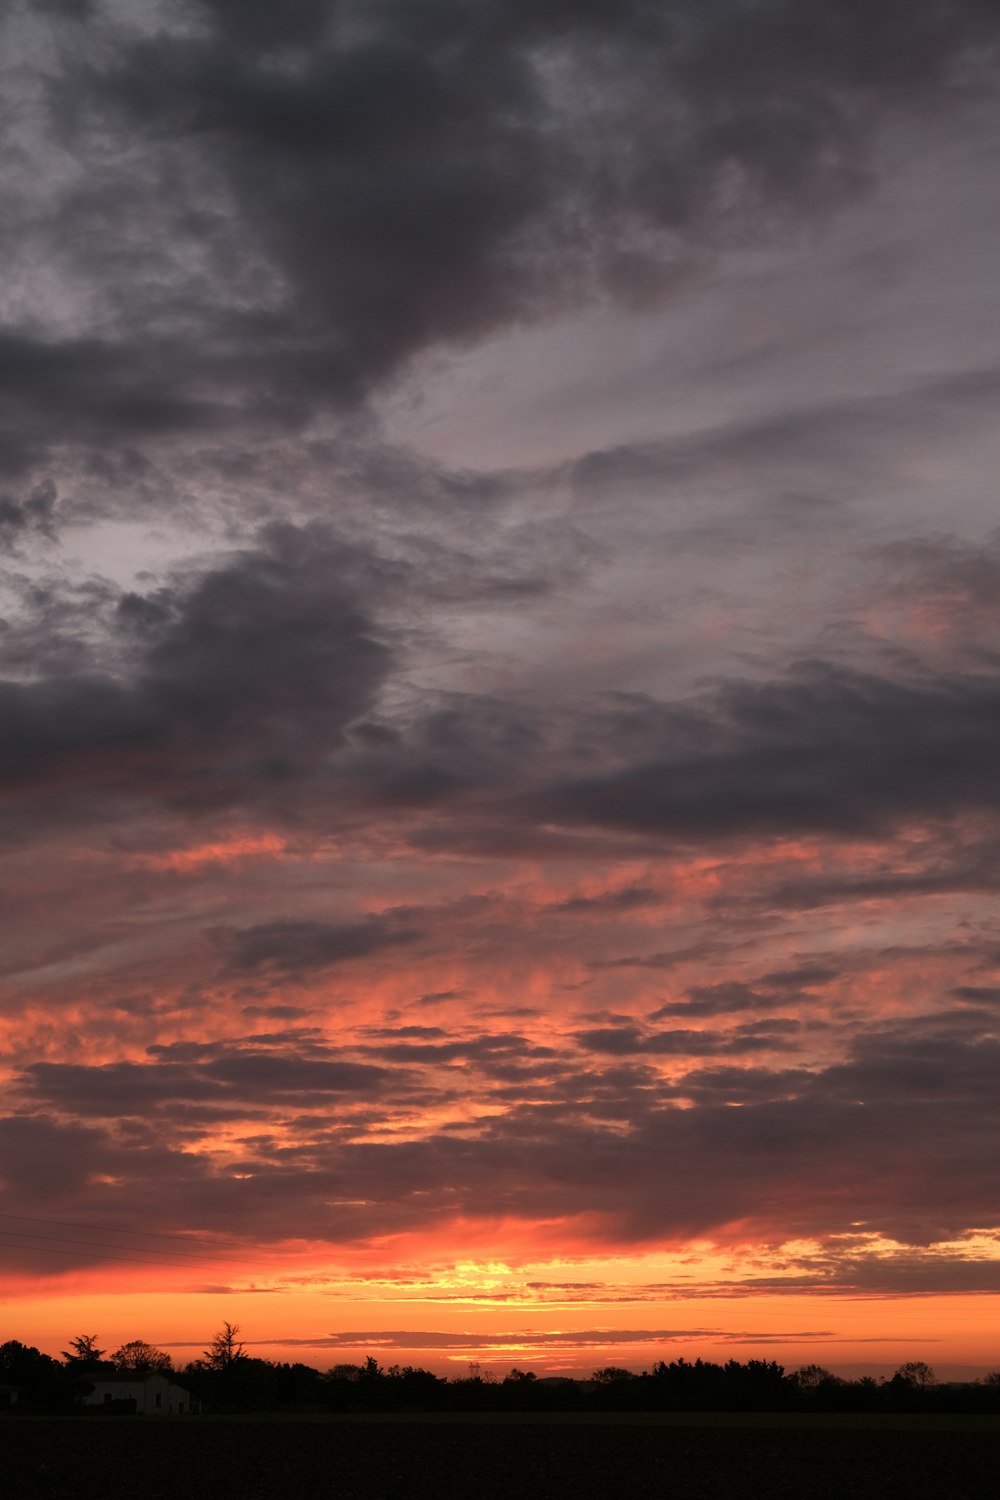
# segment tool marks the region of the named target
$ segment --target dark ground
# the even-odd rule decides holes
[[[0,1485],[7,1500],[238,1500],[380,1500],[384,1497],[431,1497],[435,1500],[516,1500],[520,1497],[625,1500],[738,1496],[742,1500],[845,1500],[859,1496],[893,1500],[994,1500],[1000,1493],[1000,1420],[987,1418],[897,1419],[692,1416],[638,1416],[619,1418],[210,1418],[12,1418],[0,1421]]]

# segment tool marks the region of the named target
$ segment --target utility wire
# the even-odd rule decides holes
[[[187,1245],[191,1243],[188,1237],[180,1235],[76,1222],[63,1221],[22,1214],[14,1214],[0,1211],[0,1219],[45,1224],[49,1226],[84,1230],[102,1233],[134,1235],[174,1241]],[[234,1243],[230,1248],[238,1248]]]
[[[165,1266],[176,1271],[183,1263],[163,1261],[139,1260],[130,1257],[111,1254],[84,1252],[88,1260],[116,1261],[134,1265],[148,1265]],[[70,1248],[63,1250],[50,1246],[10,1244],[0,1241],[0,1249],[28,1252],[32,1254],[39,1253],[68,1256],[79,1260],[81,1252]]]
[[[71,1250],[84,1247],[113,1252],[124,1250],[131,1252],[129,1258],[135,1260],[137,1256],[142,1256],[144,1263],[157,1264],[194,1265],[199,1261],[209,1264],[216,1265],[221,1257],[203,1256],[178,1257],[169,1261],[162,1256],[151,1260],[143,1254],[149,1248],[152,1255],[157,1256],[154,1247],[137,1247],[133,1252],[130,1247],[82,1239],[73,1239],[2,1227],[0,1233],[20,1239],[27,1239],[48,1241],[57,1245],[67,1245]]]

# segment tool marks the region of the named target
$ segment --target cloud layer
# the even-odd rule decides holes
[[[0,1255],[12,1276],[95,1277],[141,1233],[180,1269],[282,1266],[403,1259],[438,1256],[585,1257],[704,1256],[704,1295],[995,1293],[1000,660],[995,490],[1000,330],[995,295],[998,15],[986,0],[644,3],[156,0],[146,7],[55,0],[2,8],[5,290],[0,312],[0,878],[4,899]],[[605,1273],[587,1283],[594,1300],[683,1301],[687,1283]]]

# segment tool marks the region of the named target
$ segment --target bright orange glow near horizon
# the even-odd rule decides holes
[[[254,1284],[232,1287],[223,1298],[212,1286],[160,1289],[90,1277],[40,1289],[27,1285],[17,1293],[11,1335],[57,1356],[79,1332],[96,1332],[107,1351],[140,1337],[169,1352],[177,1368],[200,1356],[222,1321],[237,1323],[250,1355],[307,1364],[321,1370],[374,1357],[382,1364],[416,1364],[444,1375],[463,1375],[472,1362],[503,1377],[512,1366],[585,1377],[607,1363],[643,1370],[659,1359],[775,1359],[789,1370],[815,1362],[846,1378],[872,1373],[886,1377],[907,1360],[925,1359],[942,1379],[976,1379],[997,1368],[997,1295],[860,1296],[714,1292],[701,1296],[694,1284],[680,1296],[663,1296],[631,1280],[609,1281],[601,1293],[587,1277],[649,1275],[663,1266],[652,1257],[629,1261],[541,1261],[517,1268],[472,1261],[448,1269],[410,1270],[411,1281],[282,1269]],[[530,1290],[545,1276],[572,1277],[561,1292]]]
[[[802,1291],[803,1278],[821,1279],[830,1248],[808,1240],[770,1248],[697,1242],[671,1252],[648,1249],[567,1251],[567,1227],[552,1226],[553,1247],[529,1251],[539,1225],[477,1227],[466,1223],[447,1228],[437,1240],[412,1235],[318,1260],[315,1245],[289,1243],[275,1255],[233,1261],[231,1249],[206,1242],[147,1241],[130,1252],[121,1235],[117,1260],[83,1271],[41,1277],[26,1271],[9,1282],[3,1306],[16,1320],[11,1335],[57,1356],[72,1336],[95,1332],[108,1351],[136,1337],[168,1350],[178,1368],[199,1356],[222,1321],[237,1323],[249,1354],[326,1369],[337,1363],[419,1364],[440,1374],[463,1374],[471,1363],[502,1376],[514,1365],[550,1374],[586,1376],[607,1363],[640,1370],[660,1359],[774,1359],[791,1369],[816,1362],[840,1375],[889,1374],[908,1359],[924,1359],[945,1379],[976,1379],[997,1368],[998,1293],[899,1294],[887,1289]],[[936,1249],[938,1267],[989,1260],[1000,1269],[1000,1248],[991,1234]],[[871,1263],[901,1274],[923,1270],[904,1246],[870,1237],[863,1247]],[[67,1227],[36,1220],[32,1252],[44,1258]],[[448,1253],[460,1241],[466,1258],[449,1262]]]

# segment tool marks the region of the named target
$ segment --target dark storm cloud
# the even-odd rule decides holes
[[[607,959],[590,960],[589,968],[598,971],[603,970],[630,969],[669,970],[675,968],[686,959],[692,957],[690,948],[674,951],[664,951],[641,955],[629,954]]]
[[[310,46],[321,40],[328,29],[339,8],[336,0],[289,0],[277,8],[267,0],[201,0],[201,9],[215,24],[220,32],[238,48],[261,49],[277,46]]]
[[[310,1009],[302,1007],[283,1004],[272,1004],[270,1005],[248,1005],[241,1007],[241,1014],[249,1019],[261,1018],[282,1021],[290,1021],[306,1017],[312,1013]]]
[[[43,1118],[11,1115],[0,1120],[0,1171],[5,1187],[5,1193],[24,1206],[50,1197],[55,1200],[80,1188],[93,1170],[93,1163],[98,1156],[106,1163],[109,1159],[109,1142],[101,1132],[78,1124],[66,1124]]]
[[[671,703],[637,695],[608,694],[602,702],[541,716],[535,707],[501,700],[453,697],[447,708],[413,725],[406,739],[371,751],[355,766],[358,782],[381,807],[409,807],[441,823],[414,831],[417,847],[463,846],[484,852],[547,846],[553,853],[566,833],[615,831],[653,840],[720,840],[815,833],[872,835],[908,819],[946,819],[966,811],[994,812],[1000,802],[995,747],[1000,730],[1000,680],[992,673],[907,673],[895,677],[814,660],[770,681],[729,680],[698,698]],[[669,951],[596,962],[669,968],[675,957]],[[860,882],[917,878],[862,874]],[[448,818],[462,816],[449,833]]]
[[[429,1040],[422,1043],[406,1039],[395,1044],[369,1047],[365,1051],[386,1061],[405,1063],[444,1064],[459,1060],[475,1064],[488,1076],[503,1076],[506,1067],[515,1059],[542,1059],[549,1061],[559,1056],[552,1048],[530,1044],[526,1038],[516,1034],[495,1034],[483,1033],[466,1039],[450,1041]],[[514,1076],[520,1076],[520,1070],[516,1067],[510,1070]]]
[[[157,798],[197,808],[276,798],[294,775],[317,770],[342,743],[347,723],[369,710],[390,666],[390,652],[376,637],[353,574],[356,558],[326,533],[276,525],[261,538],[260,546],[145,602],[126,594],[117,607],[119,669],[1,683],[0,777],[8,792],[84,778],[91,798],[115,794]]]
[[[309,750],[323,751],[336,744],[346,722],[367,707],[389,664],[386,648],[376,641],[351,576],[352,556],[322,533],[277,526],[268,531],[261,549],[205,576],[189,594],[175,620],[145,651],[143,664],[148,685],[183,724],[198,724],[201,734],[217,734],[231,746],[238,735],[249,731],[269,742],[272,758],[295,754],[294,744],[304,737]]]
[[[10,432],[42,458],[51,445],[141,439],[230,425],[239,410],[255,421],[299,422],[318,401],[354,399],[426,347],[475,337],[604,292],[640,300],[669,286],[677,265],[709,245],[756,238],[783,217],[826,211],[863,185],[876,126],[972,93],[997,42],[996,8],[973,0],[838,0],[805,16],[794,0],[651,6],[641,0],[539,5],[441,0],[371,5],[240,5],[207,0],[147,30],[70,3],[48,6],[54,52],[44,71],[55,143],[88,169],[48,212],[24,211],[46,251],[99,291],[115,315],[101,335],[9,329],[0,348],[0,369],[17,372]]]
[[[33,648],[49,671],[32,680],[1,680],[0,776],[11,793],[44,786],[69,792],[83,777],[95,808],[101,796],[139,796],[190,809],[264,805],[293,818],[311,798],[310,818],[331,821],[348,810],[407,817],[412,845],[496,853],[571,850],[580,838],[639,837],[651,851],[664,841],[700,842],[816,833],[870,836],[904,822],[996,813],[1000,799],[995,749],[1000,732],[1000,680],[993,672],[865,672],[813,659],[770,681],[725,681],[697,697],[671,702],[626,693],[548,709],[516,697],[424,694],[425,702],[394,719],[373,715],[379,695],[403,657],[389,648],[379,617],[410,571],[340,541],[325,527],[274,525],[262,532],[257,545],[188,580],[112,602],[106,591],[45,607],[44,630],[8,632],[25,668]],[[988,885],[994,860],[984,847],[945,849],[935,868],[811,877],[786,894],[794,903]],[[337,954],[338,945],[375,941],[372,927],[353,934],[268,923],[259,941]],[[563,902],[567,915],[596,900],[622,913],[655,898],[637,886]],[[677,956],[669,951],[592,960],[598,966],[671,967]],[[72,641],[99,638],[73,673]],[[247,938],[246,967],[260,945]],[[43,654],[61,640],[51,664]]]
[[[271,974],[291,977],[304,976],[337,964],[360,958],[368,958],[420,939],[420,932],[373,914],[360,922],[336,923],[288,919],[261,924],[222,936],[228,951],[227,970],[234,975],[265,971]]]
[[[9,550],[16,549],[19,543],[31,537],[41,537],[52,541],[56,534],[56,504],[57,496],[54,484],[50,482],[36,487],[22,500],[0,493],[0,543]]]
[[[619,1026],[586,1030],[576,1033],[574,1039],[582,1048],[595,1052],[622,1056],[644,1054],[668,1057],[692,1057],[747,1054],[756,1051],[786,1051],[790,1045],[781,1036],[770,1031],[759,1033],[751,1028],[738,1028],[728,1032],[686,1030],[644,1031],[632,1026]]]
[[[698,1280],[695,1284],[682,1280],[640,1284],[527,1282],[525,1288],[553,1295],[554,1302],[655,1303],[683,1298],[741,1298],[750,1295],[794,1295],[804,1292],[842,1297],[846,1294],[883,1296],[945,1294],[959,1292],[996,1292],[1000,1287],[1000,1260],[971,1253],[966,1247],[944,1251],[903,1250],[855,1251],[854,1244],[864,1247],[864,1236],[855,1236],[850,1250],[845,1250],[843,1241],[793,1260],[784,1252],[784,1271],[773,1276],[755,1275],[751,1282],[738,1279]]]
[[[684,1000],[664,1004],[651,1013],[649,1020],[690,1017],[709,1018],[749,1010],[768,1010],[787,1005],[805,998],[813,998],[814,987],[826,985],[838,977],[838,972],[817,964],[806,964],[797,968],[763,975],[751,983],[728,981],[692,987]]]
[[[695,987],[686,1000],[664,1004],[651,1013],[651,1021],[688,1016],[707,1018],[748,1010],[767,1009],[787,1003],[788,997],[783,994],[771,995],[734,980],[711,985]]]
[[[57,18],[81,20],[87,19],[94,13],[96,0],[35,0],[36,8],[41,12]]]
[[[883,863],[889,867],[871,874],[837,873],[807,875],[793,882],[779,881],[758,891],[754,906],[762,900],[776,909],[808,910],[858,901],[891,901],[916,897],[931,897],[950,893],[989,894],[1000,889],[999,845],[996,839],[973,834],[957,845],[946,836],[936,845],[929,845],[924,860],[915,868],[903,859],[895,869],[887,858]],[[739,905],[739,898],[731,895],[727,905]]]
[[[864,1257],[858,1235],[882,1234],[919,1248],[989,1223],[995,1213],[998,1042],[988,1034],[914,1036],[909,1021],[854,1042],[849,1059],[817,1071],[718,1067],[693,1071],[675,1088],[628,1069],[608,1073],[609,1101],[624,1105],[620,1116],[602,1106],[598,1078],[585,1079],[558,1079],[542,1104],[532,1082],[500,1113],[416,1140],[362,1142],[346,1139],[337,1118],[313,1116],[292,1141],[248,1140],[236,1169],[155,1146],[155,1138],[113,1143],[89,1127],[50,1182],[47,1193],[83,1219],[97,1211],[205,1231],[230,1230],[237,1201],[242,1233],[262,1241],[287,1235],[289,1206],[295,1205],[295,1231],[346,1240],[461,1218],[581,1216],[621,1243],[725,1233],[727,1225],[753,1226],[766,1237],[854,1235],[844,1254]],[[401,1088],[399,1077],[363,1067],[348,1070],[334,1052],[269,1054],[250,1040],[243,1048],[218,1043],[189,1058],[170,1049],[144,1064],[97,1067],[35,1064],[24,1073],[21,1097],[88,1121],[113,1115],[143,1117],[151,1106],[167,1127],[173,1111],[211,1099],[288,1109],[294,1101],[342,1100]],[[16,1117],[4,1123],[0,1137],[19,1153],[15,1184],[28,1182],[36,1153],[42,1163],[38,1183],[53,1170],[53,1134],[75,1139],[75,1127]],[[116,1181],[96,1184],[100,1172]]]
[[[808,661],[778,681],[730,683],[720,688],[706,709],[682,712],[652,703],[631,702],[605,719],[604,734],[631,746],[630,764],[551,786],[532,804],[549,820],[662,833],[677,838],[809,831],[870,833],[905,817],[947,817],[970,808],[996,809],[1000,795],[994,752],[1000,730],[1000,683],[994,675],[959,675],[895,680]]]
[[[116,592],[108,583],[93,577],[70,582],[54,573],[28,575],[9,572],[5,580],[9,590],[8,611],[0,625],[0,656],[4,677],[16,681],[69,680],[87,676],[98,668],[94,650],[114,606]]]
[[[766,1069],[723,1064],[693,1069],[685,1074],[678,1086],[678,1092],[703,1106],[762,1104],[800,1096],[814,1087],[814,1075],[804,1068]]]
[[[842,1293],[851,1291],[887,1296],[962,1293],[1000,1293],[1000,1259],[960,1254],[927,1254],[916,1251],[889,1255],[871,1254],[832,1256],[828,1262],[803,1279],[803,1285],[810,1290],[822,1289]]]
[[[819,963],[804,963],[792,968],[771,971],[760,976],[759,983],[771,989],[795,992],[829,984],[839,977],[841,970]]]
[[[546,909],[556,912],[574,915],[588,915],[592,913],[611,913],[635,910],[658,904],[662,898],[654,889],[637,885],[633,885],[624,888],[603,892],[595,896],[577,895],[550,904]]]
[[[9,419],[28,441],[54,433],[60,440],[97,439],[112,434],[124,442],[136,437],[197,430],[211,418],[212,407],[187,394],[179,386],[192,375],[171,347],[136,350],[93,339],[56,342],[5,332],[0,335],[0,390]]]
[[[983,1099],[990,1086],[990,1078],[996,1079],[996,1068],[1000,1059],[1000,1041],[988,1035],[977,1042],[951,1033],[950,1025],[942,1032],[914,1036],[912,1025],[901,1035],[897,1030],[871,1036],[856,1048],[856,1056],[849,1062],[831,1067],[824,1076],[825,1088],[834,1096],[855,1099],[879,1098],[885,1103],[898,1104],[908,1098],[919,1098],[934,1106],[961,1106],[968,1100]],[[988,1015],[980,1021],[979,1033],[991,1023]]]
[[[40,1063],[29,1066],[22,1075],[21,1086],[27,1098],[45,1103],[48,1108],[90,1119],[142,1116],[149,1111],[170,1116],[184,1103],[206,1106],[228,1106],[243,1113],[254,1106],[316,1101],[328,1097],[367,1095],[380,1091],[390,1076],[380,1067],[341,1058],[333,1048],[321,1047],[302,1052],[295,1049],[259,1046],[250,1038],[243,1044],[225,1043],[200,1047],[194,1057],[185,1055],[185,1046],[150,1049],[151,1060],[143,1063],[119,1062],[100,1065]],[[194,1115],[210,1126],[219,1117],[214,1108],[204,1115]]]
[[[816,834],[872,837],[910,820],[946,820],[968,811],[992,816],[1000,804],[995,748],[1000,731],[1000,680],[993,672],[865,672],[813,659],[769,681],[729,680],[696,698],[670,703],[639,695],[610,694],[596,704],[551,709],[546,719],[528,704],[454,695],[446,708],[410,725],[406,736],[371,748],[346,771],[378,807],[412,810],[421,820],[410,836],[416,848],[451,848],[490,854],[571,849],[570,839],[626,833],[651,852],[662,841],[699,843]],[[989,886],[992,861],[983,850],[944,847],[937,868],[809,877],[770,894],[776,903],[801,904],[854,896]],[[592,960],[592,967],[672,968],[679,954],[669,950]]]
[[[994,986],[974,986],[966,985],[957,987],[951,992],[960,1000],[977,1004],[995,1005],[1000,1004],[1000,987]]]

